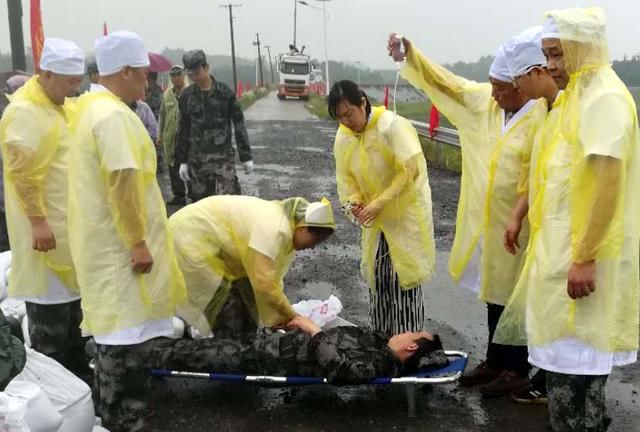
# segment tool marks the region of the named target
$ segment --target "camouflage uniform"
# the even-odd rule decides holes
[[[160,112],[163,98],[163,91],[160,85],[158,85],[156,81],[155,83],[150,83],[146,91],[145,97],[145,101],[151,109],[155,117],[156,121],[158,121],[160,116]]]
[[[235,139],[241,163],[252,160],[252,156],[242,110],[232,90],[225,84],[212,78],[213,82],[211,90],[203,92],[198,85],[194,84],[183,90],[179,100],[180,119],[175,157],[177,164],[188,163],[192,171],[190,191],[194,201],[213,195],[240,194],[241,190],[235,170],[235,151],[232,145],[232,130],[235,130]]]
[[[581,375],[571,375],[551,372],[547,371],[547,388],[549,403],[549,411],[551,427],[554,432],[603,432],[607,430],[605,396],[605,387],[608,375],[597,376]]]
[[[79,299],[68,303],[40,305],[36,303],[26,302],[26,310],[29,321],[29,335],[33,349],[54,359],[71,371],[77,374],[82,378],[87,378],[89,360],[84,351],[86,339],[81,336],[80,324],[83,318]]]
[[[376,376],[398,376],[402,370],[402,364],[387,345],[388,339],[380,334],[354,327],[338,327],[318,333],[313,338],[299,330],[283,333],[267,329],[233,338],[181,339],[156,338],[135,346],[98,346],[96,366],[100,401],[100,411],[105,427],[113,432],[142,430],[148,379],[146,369],[156,367],[192,371],[284,376],[289,375],[326,377],[331,384],[350,384],[367,382]],[[443,350],[438,350],[429,359],[430,365],[439,366],[446,360]]]
[[[7,385],[24,367],[26,360],[25,348],[20,340],[12,335],[10,325],[0,309],[0,391],[3,391]]]

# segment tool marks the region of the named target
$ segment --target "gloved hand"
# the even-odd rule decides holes
[[[182,181],[186,182],[190,181],[189,170],[188,164],[184,163],[181,163],[179,169],[179,176]]]
[[[252,173],[254,168],[254,164],[252,160],[248,160],[250,161],[243,162],[242,164],[244,167],[245,172],[246,174],[250,174]]]

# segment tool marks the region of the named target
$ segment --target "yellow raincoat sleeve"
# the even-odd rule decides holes
[[[27,217],[47,217],[44,201],[44,180],[48,172],[48,168],[56,153],[56,139],[48,140],[46,144],[41,138],[48,132],[42,130],[42,123],[38,121],[35,113],[27,107],[18,105],[8,108],[4,115],[3,123],[6,127],[4,133],[4,139],[2,144],[5,162],[5,168],[9,181],[13,183],[20,204]]]
[[[601,258],[619,256],[622,240],[616,233],[622,233],[622,211],[624,180],[625,174],[623,161],[625,152],[630,151],[624,148],[633,127],[629,122],[629,102],[621,95],[605,95],[596,99],[582,112],[579,130],[579,139],[583,153],[581,162],[577,164],[572,175],[573,188],[572,201],[572,224],[573,262],[581,263]],[[607,118],[607,128],[602,127],[602,119]]]
[[[395,174],[391,183],[385,190],[370,203],[370,205],[381,209],[391,201],[402,193],[414,180],[418,171],[418,164],[422,154],[422,150],[417,133],[411,124],[405,119],[397,116],[388,132],[388,138],[395,156]]]
[[[286,323],[292,319],[296,314],[284,292],[284,285],[282,276],[278,270],[276,261],[252,248],[248,248],[243,261],[248,277],[252,286],[258,313],[261,324],[265,326],[273,326]]]
[[[146,239],[146,211],[144,190],[145,190],[143,173],[140,166],[141,157],[138,143],[132,142],[133,133],[128,130],[128,122],[121,113],[115,112],[98,123],[95,132],[97,145],[102,157],[102,168],[106,178],[107,195],[116,229],[126,247],[129,248]]]
[[[343,126],[340,127],[336,138],[336,142],[334,146],[334,155],[336,163],[336,175],[338,195],[341,205],[348,202],[361,204],[365,202],[363,196],[359,188],[357,182],[350,169],[348,160],[350,150],[346,147],[350,144],[342,131]]]
[[[422,89],[430,100],[454,126],[459,127],[471,121],[475,112],[479,112],[486,109],[491,93],[489,84],[471,81],[452,73],[445,68],[433,62],[427,58],[412,44],[406,55],[406,63],[401,72],[402,76],[416,87]]]
[[[517,193],[519,197],[528,196],[529,192],[531,163],[533,147],[535,139],[536,132],[540,127],[544,118],[544,115],[540,121],[532,120],[531,122],[530,128],[519,154],[520,158],[520,167],[517,186]]]

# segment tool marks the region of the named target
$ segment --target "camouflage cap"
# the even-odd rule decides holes
[[[192,74],[196,72],[198,68],[207,64],[206,56],[203,50],[199,49],[191,50],[185,53],[182,58],[185,73]]]

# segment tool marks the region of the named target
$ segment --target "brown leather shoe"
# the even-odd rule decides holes
[[[520,390],[530,385],[529,378],[512,371],[503,371],[498,378],[485,385],[480,388],[482,395],[488,397],[497,397],[508,396],[512,393]]]
[[[487,384],[499,377],[503,370],[493,369],[488,366],[486,361],[482,361],[478,366],[472,370],[464,374],[458,381],[463,387],[468,387]]]

